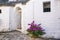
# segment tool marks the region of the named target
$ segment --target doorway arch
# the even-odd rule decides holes
[[[20,7],[16,7],[17,16],[18,18],[18,22],[17,29],[22,29],[21,25],[22,21],[21,23],[22,19],[22,9]]]

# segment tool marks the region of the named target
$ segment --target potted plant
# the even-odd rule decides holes
[[[27,29],[28,35],[29,35],[33,38],[37,38],[41,37],[41,35],[45,34],[45,33],[42,27],[41,28],[41,24],[35,24],[34,20],[31,24],[27,24],[31,26]]]

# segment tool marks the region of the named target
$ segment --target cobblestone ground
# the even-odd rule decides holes
[[[29,36],[22,33],[18,31],[12,31],[10,32],[0,32],[0,40],[33,40],[33,39],[29,37]],[[50,40],[52,39],[48,39],[37,38],[37,39],[34,40]],[[54,38],[53,40],[55,40]]]

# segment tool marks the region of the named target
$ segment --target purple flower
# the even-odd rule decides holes
[[[42,27],[41,28],[41,24],[35,24],[34,20],[31,24],[27,24],[30,26],[27,30],[28,32],[28,34],[32,34],[33,36],[37,36],[38,38],[39,35],[43,35],[45,33]]]
[[[27,24],[30,25],[30,28],[27,29],[33,31],[39,30],[42,31],[43,29],[41,26],[41,24],[35,24],[34,20],[31,24]]]

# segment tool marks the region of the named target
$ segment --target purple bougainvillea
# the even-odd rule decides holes
[[[39,37],[39,35],[41,35],[45,34],[45,33],[42,27],[41,28],[41,24],[35,24],[34,20],[31,24],[27,24],[30,26],[27,30],[29,34],[32,34],[32,36]]]
[[[42,31],[43,29],[41,26],[41,24],[35,24],[34,21],[30,24],[27,25],[30,25],[30,28],[27,29],[33,31],[40,30]]]

